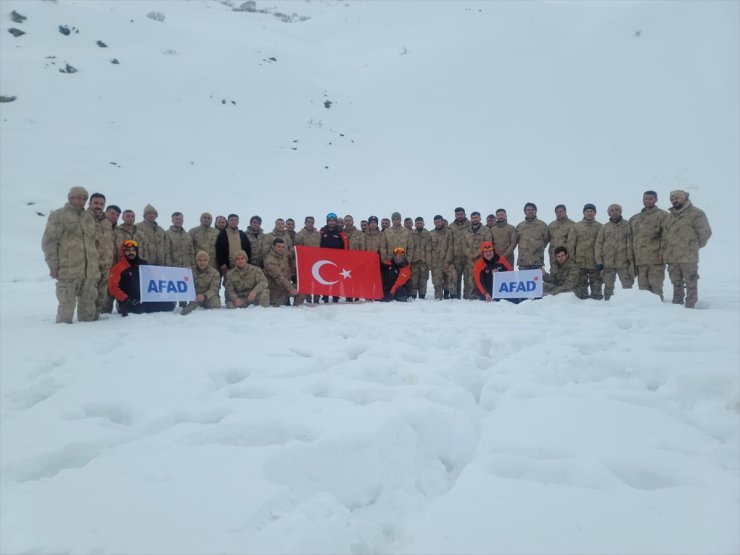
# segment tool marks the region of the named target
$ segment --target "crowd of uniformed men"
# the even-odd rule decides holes
[[[221,304],[220,287],[224,286],[226,308],[244,307],[252,304],[280,306],[307,300],[296,290],[295,245],[372,251],[379,255],[385,300],[425,299],[430,273],[436,299],[492,299],[492,273],[514,269],[516,249],[518,270],[543,269],[544,295],[574,292],[579,298],[610,299],[618,276],[623,288],[631,288],[636,275],[639,287],[662,297],[666,264],[673,287],[673,302],[693,309],[697,303],[698,253],[712,234],[704,212],[693,206],[686,191],[671,191],[669,211],[659,208],[654,190],[643,193],[643,209],[626,221],[618,204],[608,206],[608,222],[598,223],[594,204],[584,205],[582,221],[571,221],[563,204],[555,206],[555,219],[548,224],[537,218],[537,206],[529,201],[524,207],[524,219],[516,227],[508,223],[506,210],[498,209],[483,221],[480,212],[471,212],[469,219],[462,207],[456,208],[451,222],[437,214],[429,231],[422,217],[404,219],[395,211],[389,219],[370,216],[356,227],[353,217],[328,213],[325,226],[317,229],[314,217],[305,217],[303,228],[297,231],[294,219],[277,219],[272,230],[264,233],[260,216],[252,216],[244,230],[239,229],[239,215],[216,216],[203,212],[198,226],[185,230],[183,213],[173,212],[168,230],[158,224],[158,210],[147,204],[138,223],[134,211],[107,204],[104,194],[90,194],[82,187],[71,187],[66,205],[50,214],[41,244],[52,278],[57,279],[58,322],[71,323],[76,306],[79,321],[97,320],[101,313],[111,313],[116,299],[119,314],[174,309],[174,303],[139,303],[138,267],[142,264],[192,268],[197,298],[183,307],[183,315],[198,307],[219,308]],[[544,250],[549,249],[550,273],[544,271]],[[309,302],[331,302],[328,297],[308,297]]]

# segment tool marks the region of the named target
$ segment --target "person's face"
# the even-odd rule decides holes
[[[536,216],[537,211],[533,207],[529,206],[524,210],[525,216],[526,218],[531,219],[535,218]]]
[[[505,211],[501,211],[496,213],[496,221],[498,222],[502,222],[506,221],[507,217],[507,215]]]
[[[250,223],[250,229],[254,232],[256,233],[260,231],[261,227],[261,222],[258,220],[251,220]]]
[[[344,217],[344,225],[346,228],[350,228],[354,225],[354,221],[352,215],[348,215]]]
[[[482,252],[482,257],[486,260],[490,260],[492,259],[494,255],[494,251],[492,250],[485,250],[483,251]]]
[[[154,211],[149,211],[151,212],[147,212],[144,216],[144,219],[148,222],[152,223],[155,222],[158,215],[158,213]]]
[[[130,226],[134,225],[135,221],[135,213],[131,211],[126,211],[125,213],[124,211],[122,218],[125,225]]]
[[[225,229],[227,226],[227,222],[226,218],[222,216],[218,216],[216,219],[215,223],[215,227],[221,230]]]
[[[337,219],[335,218],[328,218],[327,221],[327,226],[331,229],[335,229],[337,226]]]
[[[134,247],[124,247],[123,251],[124,255],[128,260],[132,260],[136,259],[137,255],[137,249]]]
[[[361,220],[361,229],[364,233],[367,230],[368,226],[368,222],[363,220],[362,222]]]
[[[615,218],[621,215],[622,211],[619,208],[615,207],[609,207],[608,210],[608,214],[610,218]]]
[[[314,229],[315,222],[313,218],[307,218],[305,221],[305,228],[310,231],[313,231]]]
[[[75,208],[79,209],[83,209],[87,200],[87,196],[83,195],[75,195],[68,198],[69,203]]]
[[[415,221],[415,228],[418,230],[422,230],[424,227],[424,221],[422,220],[419,220]]]
[[[556,219],[561,220],[567,217],[567,214],[565,209],[561,207],[559,207],[555,209],[555,211]]]
[[[106,215],[107,219],[112,223],[110,224],[116,225],[118,221],[120,214],[114,209],[109,209],[106,211]]]
[[[244,255],[240,254],[235,257],[234,262],[235,266],[240,269],[242,269],[246,267],[247,263],[247,257]]]
[[[398,264],[402,263],[405,259],[405,254],[394,254],[394,261]]]
[[[408,218],[404,220],[404,227],[405,227],[410,230],[412,230],[413,226],[413,221],[409,218]]]
[[[438,219],[434,221],[434,225],[436,229],[442,229],[444,226],[444,221],[440,219]]]
[[[644,194],[643,197],[643,203],[644,207],[649,209],[654,207],[657,201],[657,197],[653,195],[648,194]]]
[[[177,227],[181,227],[183,224],[184,220],[184,216],[182,215],[176,215],[172,217],[172,221],[173,225]]]
[[[208,257],[204,257],[202,256],[197,258],[196,259],[196,266],[201,270],[205,270],[209,265],[209,261]]]
[[[281,219],[277,219],[275,223],[275,228],[278,232],[282,232],[285,231],[285,221]]]
[[[210,227],[212,222],[212,216],[208,214],[205,214],[201,216],[200,221],[201,225],[202,225],[206,227]]]
[[[588,221],[590,221],[594,220],[596,213],[593,209],[586,209],[584,212],[584,219]]]
[[[465,210],[455,211],[455,221],[459,222],[460,223],[464,221],[466,216]]]
[[[670,201],[673,207],[677,209],[678,209],[682,208],[683,204],[684,204],[686,199],[683,196],[679,195],[671,195],[670,197]]]
[[[558,252],[555,256],[557,263],[561,264],[561,265],[565,263],[566,262],[568,258],[568,254],[565,252],[560,251],[562,252]]]
[[[486,220],[486,225],[489,226],[489,227],[494,225],[496,220],[495,216],[491,215],[489,215]]]
[[[373,220],[368,222],[368,228],[372,230],[377,230],[378,228],[378,222]]]
[[[474,226],[480,225],[481,219],[480,215],[476,214],[477,215],[472,215],[470,219],[471,219],[471,224]]]
[[[285,253],[286,248],[286,244],[284,243],[276,243],[273,247],[273,248],[277,254],[282,255]]]
[[[386,218],[383,218],[381,221],[381,228],[384,230],[390,227],[390,220]]]
[[[285,227],[287,231],[291,232],[295,230],[295,221],[291,220],[287,220],[285,224]]]
[[[96,216],[100,217],[104,212],[105,203],[105,199],[97,197],[89,200],[89,206],[95,214]]]
[[[229,218],[228,219],[228,224],[229,228],[234,229],[238,229],[239,219],[238,217],[231,217]]]

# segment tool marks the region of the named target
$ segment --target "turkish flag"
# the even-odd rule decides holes
[[[295,246],[295,253],[299,293],[309,295],[317,295],[371,299],[383,299],[383,291],[380,274],[380,263],[378,254],[374,252],[301,246]]]

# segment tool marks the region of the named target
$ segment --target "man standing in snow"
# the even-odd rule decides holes
[[[100,274],[97,286],[96,310],[95,319],[97,320],[100,314],[104,309],[109,297],[108,293],[107,282],[108,274],[114,262],[116,249],[113,225],[104,210],[106,200],[104,195],[100,193],[93,193],[90,197],[88,205],[88,211],[96,223],[96,235],[95,240],[98,253],[98,263]]]
[[[603,283],[602,273],[603,265],[597,266],[595,256],[595,246],[597,235],[603,224],[595,220],[596,208],[594,204],[588,203],[583,208],[584,219],[577,223],[571,228],[568,238],[568,250],[572,259],[581,270],[581,284],[587,291],[590,286],[591,298],[598,300],[603,299],[602,287]]]
[[[516,226],[517,241],[518,247],[518,270],[533,270],[541,268],[544,264],[544,250],[550,240],[550,236],[549,229],[546,223],[537,218],[537,206],[531,202],[527,202],[524,207],[525,219]]]
[[[567,210],[565,205],[559,203],[554,210],[556,219],[549,223],[548,226],[550,237],[549,250],[549,258],[551,266],[554,262],[554,249],[559,246],[566,246],[569,232],[575,223],[567,216]]]
[[[630,267],[634,262],[631,225],[622,217],[622,207],[617,204],[613,204],[608,207],[609,221],[601,227],[597,235],[595,246],[595,258],[598,268],[603,267],[604,293],[604,299],[608,301],[614,293],[614,286],[618,274],[623,290],[632,288],[634,281],[634,275]]]
[[[141,235],[141,241],[139,245],[140,252],[143,258],[147,260],[149,264],[162,266],[165,265],[165,231],[156,221],[158,214],[157,210],[151,205],[146,205],[143,212],[143,220],[136,225]]]
[[[465,277],[465,291],[470,285],[469,280],[472,276],[466,275],[466,258],[463,246],[463,235],[465,230],[469,228],[471,224],[466,215],[465,209],[461,207],[456,207],[454,211],[455,217],[451,224],[444,226],[452,231],[453,254],[453,258],[451,266],[454,271],[450,271],[449,277],[455,281],[449,284],[450,297],[459,299],[463,290],[463,277]]]
[[[689,193],[682,190],[671,191],[670,198],[672,206],[664,222],[665,228],[665,239],[663,245],[663,259],[668,266],[669,277],[673,286],[673,304],[683,304],[685,294],[685,308],[695,308],[698,297],[698,272],[699,250],[705,246],[713,233],[704,212],[693,205],[689,200]]]
[[[462,244],[465,257],[465,287],[463,293],[463,299],[477,299],[476,290],[477,286],[474,278],[473,269],[477,261],[481,256],[481,245],[486,242],[493,243],[493,237],[490,228],[482,224],[481,219],[481,214],[475,210],[471,214],[469,227],[462,231]]]
[[[165,266],[188,268],[192,268],[195,261],[195,254],[192,236],[183,227],[184,217],[181,212],[174,212],[171,217],[172,224],[166,232],[165,249]]]
[[[239,221],[239,215],[231,213],[228,217],[227,223],[227,228],[221,231],[217,239],[216,246],[217,261],[218,267],[222,275],[226,275],[227,270],[234,267],[234,257],[237,251],[244,250],[247,254],[248,258],[252,256],[252,250],[250,242],[246,234],[242,231],[238,229]]]
[[[495,223],[491,228],[494,247],[497,253],[505,258],[509,264],[513,267],[515,262],[513,254],[517,244],[516,228],[507,222],[507,213],[505,209],[499,207],[495,214]]]
[[[84,208],[89,195],[85,188],[77,186],[71,188],[68,194],[68,202],[63,208],[53,211],[49,216],[42,242],[42,247],[51,278],[57,279],[56,294],[59,302],[56,323],[71,323],[76,306],[79,321],[91,321],[95,319],[96,313],[97,284],[100,274],[98,263],[98,251],[95,243],[96,231],[96,222]]]
[[[203,251],[207,253],[212,267],[217,269],[216,248],[216,242],[219,235],[219,230],[211,226],[213,220],[212,215],[208,212],[203,212],[200,217],[200,225],[190,229],[189,233],[192,238],[194,251],[198,252]]]
[[[638,284],[639,289],[649,291],[657,295],[663,300],[663,288],[665,273],[665,266],[662,254],[664,237],[664,221],[668,213],[656,206],[657,192],[650,190],[643,194],[643,209],[629,220],[633,235],[633,246]]]

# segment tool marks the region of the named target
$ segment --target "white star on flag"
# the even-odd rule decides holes
[[[351,271],[343,268],[342,272],[340,272],[340,273],[344,279],[352,278],[351,277]]]

